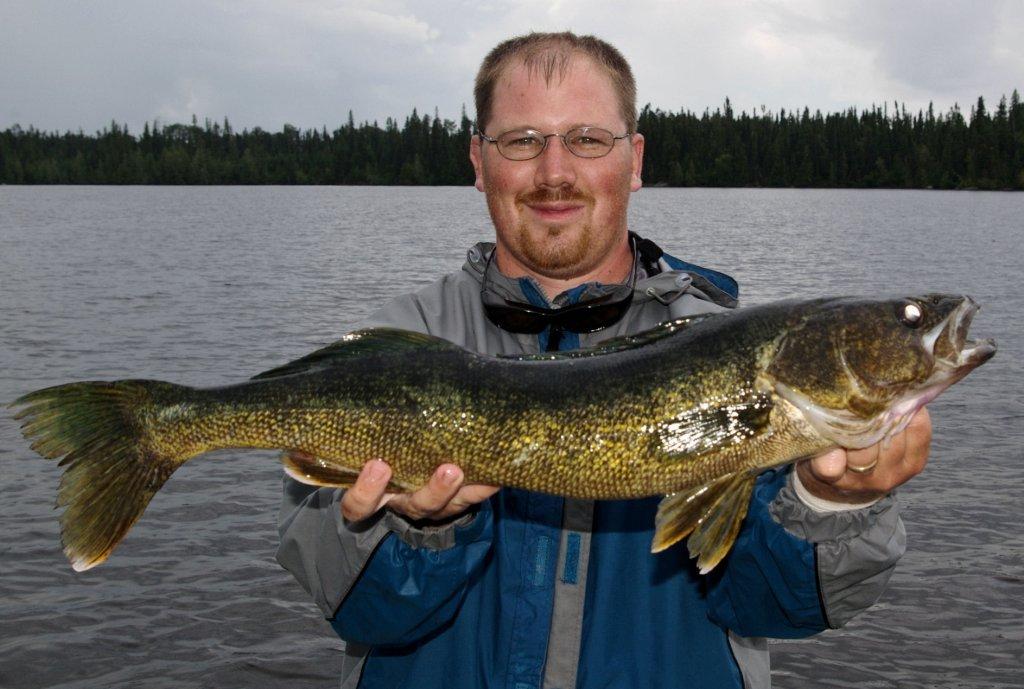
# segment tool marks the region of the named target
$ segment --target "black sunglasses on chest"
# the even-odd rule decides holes
[[[490,273],[494,259],[495,249],[489,255],[482,280],[481,299],[488,319],[503,330],[518,333],[537,334],[550,326],[554,329],[576,333],[591,333],[609,326],[620,320],[631,305],[638,272],[636,242],[631,238],[634,261],[627,284],[602,285],[598,294],[562,308],[547,308],[505,297],[495,291],[490,279]]]

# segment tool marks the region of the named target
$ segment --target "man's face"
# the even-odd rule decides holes
[[[486,193],[489,211],[496,228],[500,259],[506,272],[520,273],[524,270],[564,281],[596,270],[619,242],[624,242],[627,230],[626,211],[630,192],[639,190],[644,137],[636,133],[629,139],[619,140],[605,157],[588,159],[570,154],[560,139],[551,137],[542,155],[524,162],[505,159],[494,144],[473,137],[470,154],[476,173],[476,188]],[[578,126],[600,127],[620,136],[626,131],[618,100],[607,72],[588,58],[575,55],[563,79],[555,74],[549,83],[519,63],[507,69],[495,86],[492,115],[484,132],[492,138],[513,129],[534,129],[544,134],[563,133]]]

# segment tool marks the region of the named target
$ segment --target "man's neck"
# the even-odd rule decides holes
[[[591,282],[598,282],[608,284],[626,282],[635,263],[630,241],[626,238],[594,268],[566,278],[557,278],[529,268],[518,261],[508,252],[498,245],[496,257],[497,266],[501,273],[510,278],[531,277],[542,289],[549,300],[562,293],[578,285]]]

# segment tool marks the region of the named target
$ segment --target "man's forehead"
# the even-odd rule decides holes
[[[611,76],[605,68],[585,55],[573,55],[565,64],[564,70],[545,71],[541,65],[520,61],[508,66],[496,82],[494,93],[495,115],[500,112],[518,111],[522,109],[536,109],[539,103],[560,101],[564,104],[568,101],[585,106],[592,111],[595,107],[601,110],[608,109],[608,115],[619,112],[619,101]]]
[[[497,78],[492,92],[493,102],[490,123],[504,130],[524,126],[537,128],[591,125],[617,130],[622,124],[621,101],[608,68],[584,53],[563,51],[559,55],[548,59],[522,57],[510,61]]]
[[[610,78],[605,69],[600,66],[585,54],[563,50],[549,50],[541,53],[526,56],[522,59],[512,61],[504,68],[498,81],[498,85],[505,88],[511,88],[519,84],[541,81],[548,87],[557,86],[561,84],[574,73],[597,73]]]

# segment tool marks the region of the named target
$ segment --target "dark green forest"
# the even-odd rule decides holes
[[[673,113],[645,106],[639,116],[639,131],[646,136],[644,176],[645,185],[977,189],[1024,189],[1024,106],[1016,89],[1009,100],[1004,96],[993,110],[979,97],[966,116],[957,106],[938,114],[933,107],[911,114],[900,104],[825,114],[817,110],[735,113],[728,99],[715,111]],[[236,131],[228,121],[181,124],[147,123],[139,136],[116,122],[93,134],[48,132],[14,126],[0,132],[0,184],[274,184],[465,185],[474,181],[466,150],[474,127],[464,110],[459,122],[414,112],[400,125],[396,119],[356,125],[351,112],[346,123],[330,132],[327,128],[302,130],[287,124],[277,133],[258,128]]]

